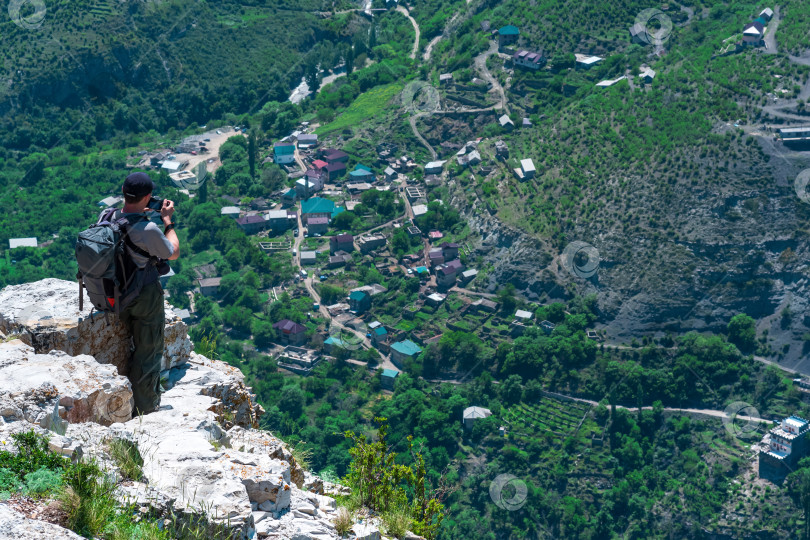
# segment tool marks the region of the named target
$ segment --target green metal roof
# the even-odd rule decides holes
[[[410,340],[406,340],[399,342],[395,343],[390,347],[394,350],[404,355],[413,356],[419,354],[422,350],[418,345]]]
[[[289,155],[294,154],[295,150],[295,145],[279,145],[274,147],[274,153],[277,155]]]
[[[374,334],[379,335],[377,336],[386,335],[387,333],[387,329],[386,331],[385,327],[378,327],[373,330]]]
[[[512,25],[507,25],[499,29],[499,35],[519,35],[519,30],[516,26]]]
[[[326,345],[332,345],[341,346],[343,341],[338,338],[330,336],[330,337],[325,340],[324,343]]]
[[[319,213],[332,213],[334,216],[335,208],[335,204],[333,201],[319,197],[313,197],[308,200],[302,202],[302,214]]]
[[[364,291],[352,291],[349,296],[350,300],[360,301],[369,295]]]
[[[345,207],[335,206],[331,213],[331,217],[333,220],[336,216],[345,211]]]
[[[396,378],[399,374],[400,372],[396,370],[392,369],[384,369],[382,372],[382,376],[385,377]]]
[[[364,171],[371,172],[371,168],[361,164],[357,164],[354,169],[354,171]]]

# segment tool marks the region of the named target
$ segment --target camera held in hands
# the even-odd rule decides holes
[[[150,199],[146,207],[156,212],[160,212],[164,202],[164,199],[153,197],[150,198]]]

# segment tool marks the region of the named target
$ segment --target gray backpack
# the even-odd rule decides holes
[[[120,314],[139,294],[144,284],[145,270],[157,263],[157,258],[135,245],[129,237],[130,226],[147,218],[142,216],[126,217],[116,214],[117,209],[109,209],[101,214],[97,223],[79,234],[75,247],[75,253],[78,265],[79,295],[80,312],[83,308],[83,288],[87,292],[94,309],[106,313]],[[150,263],[143,269],[138,268],[126,248],[150,259]]]

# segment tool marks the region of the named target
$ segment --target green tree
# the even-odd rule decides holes
[[[755,348],[756,342],[756,323],[754,319],[745,314],[739,314],[734,316],[728,324],[728,338],[730,342],[735,344],[744,353],[750,352]]]

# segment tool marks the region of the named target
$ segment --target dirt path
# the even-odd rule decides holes
[[[420,39],[420,28],[414,18],[410,16],[409,11],[405,7],[401,6],[397,6],[396,11],[402,13],[405,17],[409,19],[414,29],[415,33],[415,37],[413,46],[411,54],[408,56],[412,59],[415,59],[418,50]]]
[[[765,48],[765,54],[778,54],[778,46],[776,42],[776,34],[781,18],[780,10],[779,6],[774,6],[774,15],[768,25],[766,35],[764,36]]]
[[[423,55],[423,61],[429,61],[434,47],[441,39],[445,38],[448,34],[450,29],[456,20],[459,14],[457,12],[448,22],[445,27],[445,28],[441,34],[433,38],[428,44]]]
[[[486,61],[489,56],[498,53],[498,42],[492,41],[488,50],[475,57],[474,63],[477,70],[481,73],[483,77],[496,91],[500,97],[500,103],[493,105],[492,109],[502,109],[506,114],[510,114],[507,106],[507,102],[504,89],[498,81],[490,72],[486,65]]]
[[[422,112],[417,114],[410,117],[409,121],[412,131],[417,139],[421,142],[421,144],[427,148],[431,155],[433,160],[437,160],[437,153],[433,148],[427,141],[419,132],[416,126],[416,121],[420,118],[428,115],[433,113]]]

